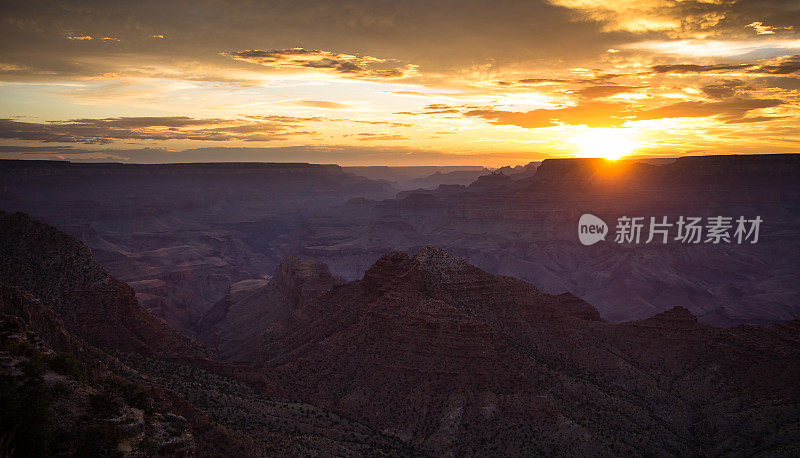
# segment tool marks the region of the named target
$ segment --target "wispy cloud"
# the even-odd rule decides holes
[[[332,109],[345,109],[350,107],[346,104],[337,102],[316,100],[303,100],[301,101],[293,102],[294,104],[304,106],[315,108]]]
[[[360,141],[388,141],[405,140],[409,140],[409,138],[405,136],[396,134],[389,134],[367,133],[359,133],[358,136]]]
[[[585,98],[592,99],[608,97],[618,94],[632,92],[638,90],[640,86],[608,85],[602,85],[598,86],[589,86],[576,91],[577,94]]]
[[[668,104],[648,109],[644,109],[619,102],[607,102],[589,101],[568,107],[551,109],[539,109],[523,112],[487,109],[465,111],[463,115],[484,118],[495,124],[513,125],[526,128],[552,127],[558,125],[584,125],[588,127],[620,127],[631,121],[640,121],[677,118],[718,117],[720,121],[728,123],[739,122],[760,122],[780,119],[784,116],[770,116],[748,117],[749,112],[760,109],[777,107],[785,103],[778,99],[762,99],[742,97],[721,101],[687,101]]]
[[[656,65],[650,68],[655,73],[733,73],[741,73],[767,75],[783,75],[800,74],[800,55],[795,55],[791,56],[786,56],[773,60],[761,63],[723,64],[711,64],[707,65],[689,64],[674,64]]]
[[[128,117],[97,119],[77,119],[60,122],[37,123],[18,121],[10,119],[0,119],[0,138],[52,142],[95,144],[108,144],[116,140],[197,140],[218,142],[235,140],[248,141],[269,141],[282,139],[294,135],[309,135],[314,133],[305,130],[297,131],[300,126],[295,118],[259,120],[235,119],[198,119],[181,116],[174,117]]]
[[[273,50],[251,50],[222,53],[236,60],[251,63],[278,70],[295,70],[331,72],[348,77],[378,79],[400,79],[419,75],[418,66],[411,64],[402,65],[391,59],[387,59],[338,53],[304,48],[290,48]]]

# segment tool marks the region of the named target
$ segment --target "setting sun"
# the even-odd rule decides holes
[[[575,146],[577,155],[581,157],[594,157],[605,158],[611,160],[615,160],[632,154],[636,148],[636,144],[631,137],[631,129],[609,128],[591,128],[574,136],[570,139],[571,143]]]

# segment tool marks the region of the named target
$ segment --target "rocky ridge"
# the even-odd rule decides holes
[[[800,446],[791,434],[800,408],[800,394],[791,379],[800,375],[800,321],[771,326],[740,326],[725,330],[702,323],[686,309],[679,306],[649,319],[615,325],[603,321],[595,309],[572,294],[548,295],[517,279],[491,275],[440,249],[425,246],[412,257],[402,252],[385,253],[358,281],[337,284],[293,304],[288,317],[271,325],[253,344],[259,349],[252,364],[261,369],[274,396],[294,396],[375,426],[414,447],[437,454],[625,454],[664,451],[677,454],[711,454],[757,450],[784,453]],[[750,430],[762,431],[764,435],[752,436]]]

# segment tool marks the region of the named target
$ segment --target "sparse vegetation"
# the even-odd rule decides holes
[[[51,437],[50,419],[52,394],[50,389],[43,379],[44,367],[42,359],[30,351],[26,351],[31,356],[21,364],[22,374],[17,376],[4,373],[0,375],[0,443],[9,456],[33,457],[48,456]]]
[[[60,352],[52,356],[48,361],[48,367],[55,372],[68,377],[76,379],[82,379],[84,376],[81,364],[73,354]]]

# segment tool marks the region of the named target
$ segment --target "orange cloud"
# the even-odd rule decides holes
[[[316,108],[331,109],[343,109],[348,108],[348,105],[341,103],[329,101],[311,100],[297,101],[293,104]]]
[[[527,128],[535,128],[550,127],[562,124],[569,125],[584,125],[590,127],[619,127],[630,121],[637,121],[674,118],[707,117],[717,116],[721,120],[727,123],[762,122],[784,118],[784,116],[766,116],[748,117],[748,113],[753,110],[776,107],[786,102],[778,99],[759,99],[743,97],[724,101],[687,101],[670,104],[646,110],[631,107],[624,103],[615,103],[591,101],[565,108],[549,109],[538,109],[525,112],[517,112],[487,109],[466,111],[463,115],[479,117],[490,120],[493,124],[512,125]]]
[[[489,110],[473,110],[463,113],[467,116],[475,116],[490,120],[493,124],[502,124],[513,125],[526,128],[532,128],[551,127],[559,124],[584,125],[591,127],[616,127],[627,121],[622,117],[627,105],[623,103],[603,102],[594,101],[570,107],[554,109],[538,109],[526,112],[520,112]]]
[[[677,1],[649,0],[641,0],[633,2],[628,0],[548,0],[552,4],[574,10],[580,14],[579,18],[583,20],[601,22],[604,31],[624,31],[637,33],[654,32],[665,32],[673,36],[689,36],[701,38],[713,34],[715,27],[726,18],[732,3],[724,0],[681,0]]]
[[[780,27],[776,27],[765,25],[762,22],[758,21],[757,22],[753,22],[745,26],[747,28],[753,28],[757,35],[761,35],[770,34],[774,34],[778,31],[783,30],[792,30],[793,26]]]

